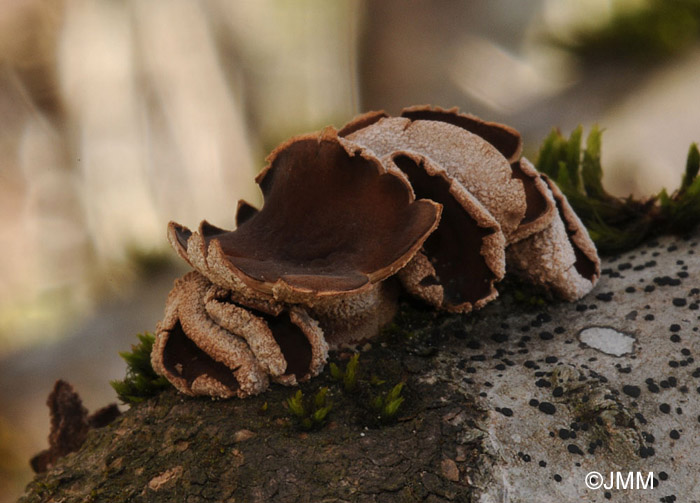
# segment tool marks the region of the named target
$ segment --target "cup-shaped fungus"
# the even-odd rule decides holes
[[[404,152],[397,163],[408,176],[418,197],[427,197],[451,207],[449,224],[446,205],[443,209],[443,217],[437,231],[428,239],[423,249],[399,275],[406,289],[431,304],[452,311],[465,311],[481,307],[498,295],[493,283],[503,278],[504,271],[505,244],[517,241],[548,226],[556,213],[554,201],[535,170],[519,159],[522,146],[520,135],[514,129],[451,110],[427,107],[412,107],[404,110],[401,117],[391,118],[382,112],[371,112],[358,117],[341,129],[340,134],[384,156]],[[417,164],[409,162],[410,156],[419,156],[424,160]]]
[[[440,309],[462,313],[481,307],[498,296],[495,286],[508,268],[572,301],[588,293],[600,275],[600,265],[593,243],[561,192],[522,156],[522,139],[516,130],[450,109],[420,106],[405,109],[399,118],[372,111],[355,118],[338,132],[329,127],[320,133],[295,137],[275,149],[257,180],[265,200],[260,210],[241,200],[237,207],[235,231],[224,230],[203,221],[195,232],[171,221],[167,233],[172,246],[196,271],[177,281],[167,301],[165,318],[158,326],[152,361],[155,370],[169,379],[182,393],[241,398],[265,390],[270,381],[291,385],[320,373],[330,349],[355,344],[376,335],[395,313],[400,282],[407,291]]]
[[[411,152],[396,152],[384,161],[399,167],[408,177],[417,196],[428,198],[443,204],[443,212],[439,226],[424,243],[423,248],[406,267],[398,273],[406,290],[434,306],[450,311],[465,312],[482,307],[498,295],[493,283],[502,279],[505,273],[505,239],[499,225],[490,213],[454,178],[449,176],[444,169],[427,158]]]
[[[509,162],[495,147],[479,136],[448,122],[432,120],[413,120],[403,117],[379,117],[376,121],[347,135],[347,139],[368,149],[381,158],[399,151],[411,152],[426,157],[446,171],[449,177],[455,179],[481,203],[499,224],[507,240],[520,224],[526,214],[526,199],[522,182],[514,178]],[[340,131],[353,129],[347,126]]]
[[[328,343],[336,347],[370,338],[395,315],[397,291],[395,282],[384,282],[411,260],[440,221],[441,206],[432,200],[416,200],[406,176],[394,167],[385,167],[376,157],[362,148],[338,138],[335,130],[327,129],[321,133],[293,138],[271,153],[268,165],[257,178],[265,200],[260,211],[243,201],[238,205],[236,230],[230,232],[202,221],[196,233],[176,223],[169,224],[168,237],[175,250],[197,270],[178,282],[169,296],[165,319],[160,323],[153,358],[154,367],[184,393],[224,397],[257,394],[267,388],[269,379],[284,384],[293,384],[318,373],[325,363]]]
[[[529,161],[521,157],[522,149],[522,139],[517,130],[503,124],[488,122],[470,114],[460,113],[456,107],[448,110],[439,107],[421,106],[415,106],[403,109],[401,116],[414,120],[429,120],[450,123],[480,137],[496,148],[510,163],[513,178],[520,180],[524,192],[526,204],[525,214],[515,230],[508,235],[508,244],[516,242],[547,227],[552,221],[556,212],[554,200],[550,196],[547,186],[540,178],[539,174]]]
[[[508,237],[508,244],[516,242],[544,229],[550,225],[556,212],[555,203],[550,196],[547,186],[541,179],[538,172],[530,162],[521,157],[522,149],[522,140],[518,131],[506,125],[492,122],[488,122],[470,114],[460,113],[456,107],[451,109],[443,109],[439,107],[421,106],[407,107],[401,112],[401,116],[414,120],[429,120],[449,123],[462,128],[480,137],[495,147],[509,161],[512,172],[512,177],[521,181],[525,195],[526,207],[525,214],[515,230]]]
[[[430,200],[414,200],[411,186],[400,172],[386,168],[369,151],[339,140],[334,130],[328,128],[321,133],[296,137],[277,148],[268,159],[270,164],[256,178],[264,197],[264,204],[260,210],[242,219],[240,227],[233,231],[225,231],[207,224],[201,225],[198,232],[192,232],[180,225],[171,223],[169,234],[171,243],[188,262],[217,285],[233,290],[250,290],[282,302],[314,306],[325,298],[360,294],[398,271],[410,260],[437,225],[440,215],[440,205]]]
[[[369,339],[379,333],[380,329],[392,320],[398,307],[399,284],[390,279],[377,283],[368,290],[348,296],[323,298],[314,303],[313,306],[306,306],[309,313],[320,325],[330,349],[337,349],[344,346],[352,346]],[[283,308],[283,304],[248,288],[243,285],[238,289],[229,293],[231,299],[247,307],[270,314],[278,314]],[[245,201],[239,201],[236,216],[237,227],[254,215],[258,210]]]
[[[557,214],[550,226],[510,246],[507,251],[507,262],[518,275],[531,282],[552,290],[565,300],[572,301],[579,299],[591,290],[600,276],[600,262],[595,246],[582,223],[569,204],[566,198],[554,183],[542,174],[541,178],[551,191],[552,197],[556,202]]]
[[[518,131],[508,126],[498,123],[485,121],[473,115],[459,112],[459,108],[444,109],[440,107],[432,107],[428,105],[419,105],[404,108],[400,115],[413,121],[420,120],[425,120],[449,123],[461,128],[480,137],[492,145],[511,163],[515,162],[519,159],[522,152],[522,139]]]
[[[371,112],[358,116],[340,130],[340,134],[382,156],[404,151],[419,154],[444,171],[447,179],[458,181],[498,222],[505,237],[505,246],[514,250],[506,255],[514,270],[530,280],[552,289],[568,300],[581,297],[593,287],[599,275],[599,263],[595,248],[562,194],[556,188],[551,191],[548,183],[527,159],[521,157],[522,141],[518,132],[510,127],[482,120],[472,115],[460,113],[456,108],[447,110],[438,107],[414,106],[403,110],[400,117],[389,117],[385,112]],[[460,282],[449,275],[431,274],[440,254],[447,253],[432,235],[422,250],[399,275],[408,291],[435,305],[452,310],[468,310],[473,304],[436,303],[439,294],[447,291],[447,281],[454,285]],[[537,262],[534,251],[527,252],[534,244],[550,248]],[[474,271],[469,277],[479,283],[483,276]],[[473,306],[479,307],[495,297],[494,293]],[[467,254],[463,254],[459,260],[465,262]],[[568,256],[575,253],[576,261]],[[478,249],[477,239],[472,241]],[[555,257],[553,261],[542,257]]]
[[[194,270],[177,281],[167,300],[165,318],[158,324],[156,341],[151,357],[154,369],[169,380],[179,391],[191,395],[206,395],[223,398],[235,396],[243,397],[259,393],[267,389],[270,378],[283,384],[295,384],[318,374],[325,364],[328,346],[318,325],[303,309],[296,307],[272,315],[251,311],[231,301],[227,291],[216,286]]]

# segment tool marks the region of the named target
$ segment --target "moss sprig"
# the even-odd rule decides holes
[[[358,376],[357,371],[359,360],[359,353],[355,353],[348,362],[344,370],[340,369],[337,364],[331,362],[329,366],[331,375],[336,381],[342,382],[344,391],[349,393],[354,392],[357,388]]]
[[[342,386],[343,393],[365,411],[360,421],[367,426],[374,427],[391,424],[397,420],[397,415],[406,398],[401,395],[406,382],[401,381],[393,385],[375,374],[369,374],[365,369],[361,372],[359,361],[360,353],[355,353],[346,364],[345,370],[341,370],[335,363],[330,364],[331,377]]]
[[[120,356],[126,361],[127,365],[126,375],[124,379],[110,381],[110,385],[116,392],[118,397],[123,403],[136,404],[163,391],[171,386],[167,379],[156,374],[151,365],[150,356],[156,338],[152,333],[138,334],[139,343],[131,346],[131,352],[119,352]]]
[[[595,125],[591,130],[582,148],[583,128],[579,125],[567,139],[555,128],[541,145],[536,168],[546,174],[556,182],[587,229],[601,254],[619,253],[632,248],[647,239],[662,232],[682,233],[691,230],[700,220],[700,179],[698,173],[700,166],[700,152],[696,143],[690,145],[684,174],[679,189],[669,195],[665,189],[658,194],[642,199],[631,197],[621,198],[613,196],[604,189],[602,182],[603,170],[601,164],[602,131]]]
[[[309,398],[304,397],[302,390],[297,390],[291,397],[287,399],[286,404],[294,419],[297,427],[301,430],[308,431],[319,429],[325,425],[327,421],[328,415],[334,406],[328,397],[329,387],[323,387],[313,396]]]
[[[399,410],[405,399],[401,394],[405,383],[403,382],[398,382],[391,390],[386,393],[381,393],[376,395],[371,399],[370,404],[371,407],[375,412],[380,423],[388,423],[394,420]]]

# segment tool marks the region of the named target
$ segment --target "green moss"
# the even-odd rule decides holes
[[[622,2],[614,2],[612,15],[607,23],[591,28],[579,29],[573,36],[573,41],[555,39],[554,43],[570,51],[586,62],[619,61],[643,63],[647,67],[652,62],[663,62],[670,56],[687,52],[700,38],[700,2],[696,0],[649,0],[631,8],[619,8]]]
[[[498,284],[499,295],[501,303],[505,299],[511,299],[517,304],[527,308],[542,308],[554,302],[555,298],[552,292],[540,285],[533,284],[514,274],[509,274]],[[471,317],[475,313],[470,313]]]
[[[585,147],[582,147],[582,127],[578,126],[567,140],[558,130],[553,130],[541,146],[537,163],[537,169],[552,178],[566,196],[575,211],[586,227],[601,254],[619,253],[631,249],[643,241],[662,232],[684,233],[692,229],[700,219],[700,179],[697,175],[700,167],[700,153],[696,144],[690,146],[684,174],[679,189],[670,195],[664,190],[645,199],[636,199],[631,196],[624,198],[615,197],[606,192],[602,184],[601,147],[602,131],[594,126],[588,134]]]
[[[335,364],[330,364],[330,372],[335,381],[342,384],[342,390],[346,399],[354,409],[358,411],[357,417],[362,426],[376,427],[390,424],[396,421],[399,411],[406,399],[402,394],[406,383],[402,380],[396,384],[397,374],[387,375],[392,370],[386,366],[382,368],[384,375],[380,376],[374,373],[368,374],[364,368],[360,369],[358,353],[351,357],[344,372]]]
[[[288,408],[297,427],[302,430],[307,431],[319,429],[325,425],[328,419],[328,415],[334,406],[328,397],[329,387],[322,387],[313,397],[305,398],[301,389],[298,389],[286,402]]]
[[[357,369],[359,361],[359,353],[355,353],[350,359],[346,365],[345,369],[341,370],[335,362],[331,362],[329,366],[331,375],[335,380],[342,383],[344,391],[350,393],[356,390],[357,386]]]
[[[126,377],[122,380],[111,381],[110,384],[117,393],[119,399],[125,403],[134,404],[156,395],[170,386],[169,382],[163,377],[156,374],[151,365],[150,357],[155,338],[152,333],[138,334],[139,344],[133,345],[131,352],[123,352],[119,354],[127,363]]]
[[[409,393],[404,393],[407,389],[401,363],[395,360],[386,361],[386,350],[379,345],[375,350],[366,354],[367,362],[360,362],[360,353],[353,354],[344,365],[339,362],[330,362],[326,371],[310,383],[304,385],[291,396],[284,401],[286,412],[281,415],[287,418],[296,429],[303,431],[321,430],[332,413],[335,420],[348,424],[355,424],[365,427],[376,428],[394,423],[398,420],[399,412],[403,412],[409,402],[415,397]],[[328,398],[333,396],[332,404]]]
[[[40,480],[35,482],[35,491],[42,497],[49,498],[55,494],[58,489],[60,485],[60,481],[56,480],[52,480],[47,482],[41,481]]]
[[[401,395],[405,382],[400,382],[394,386],[391,390],[385,393],[380,393],[373,396],[370,400],[370,405],[376,414],[379,422],[387,424],[394,421],[397,415],[399,409],[405,400]]]

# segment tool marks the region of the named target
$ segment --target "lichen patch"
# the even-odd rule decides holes
[[[635,338],[629,335],[610,327],[591,326],[583,329],[579,333],[579,340],[583,343],[592,348],[607,354],[615,356],[621,356],[633,353]]]

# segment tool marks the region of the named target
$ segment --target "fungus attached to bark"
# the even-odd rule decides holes
[[[409,184],[400,173],[388,170],[369,152],[339,140],[334,130],[326,129],[319,135],[306,135],[289,140],[270,155],[268,165],[256,179],[264,194],[264,204],[258,212],[249,212],[235,231],[228,232],[204,222],[196,233],[171,222],[169,234],[171,243],[187,261],[216,284],[231,289],[247,288],[286,302],[314,304],[322,297],[360,293],[399,270],[408,262],[437,225],[440,213],[440,205],[428,200],[415,201]]]
[[[400,151],[418,153],[444,169],[449,178],[459,181],[493,216],[500,225],[508,248],[507,261],[525,277],[554,290],[566,299],[580,298],[592,288],[600,274],[596,249],[563,195],[535,170],[528,160],[520,157],[522,145],[520,134],[510,127],[483,121],[476,117],[461,113],[455,108],[447,110],[438,107],[416,106],[402,110],[401,118],[389,118],[382,112],[370,112],[353,120],[342,130],[348,139],[366,147],[381,156]],[[435,305],[441,305],[436,300],[442,291],[433,275],[434,265],[420,254],[399,274],[408,290]],[[436,245],[437,237],[431,237],[424,246],[445,255],[449,252]],[[460,281],[449,278],[453,285]],[[472,278],[483,277],[476,273]]]
[[[309,309],[310,315],[318,321],[330,349],[338,349],[342,347],[355,345],[376,336],[384,326],[391,322],[398,309],[399,284],[394,278],[390,278],[377,284],[372,288],[360,294],[320,303]]]
[[[600,276],[600,262],[595,245],[591,239],[585,227],[572,208],[564,195],[556,185],[547,177],[543,175],[542,178],[547,184],[553,195],[556,202],[558,213],[564,223],[568,240],[574,251],[576,259],[574,263],[574,267],[581,278],[586,281],[582,289],[579,289],[578,298],[588,292],[597,281]]]
[[[552,290],[567,301],[577,300],[590,291],[600,277],[600,262],[594,245],[585,228],[570,206],[567,200],[553,182],[542,174],[542,181],[546,183],[551,192],[552,198],[556,201],[557,213],[550,226],[539,232],[510,246],[507,251],[507,263],[520,275],[529,281]]]
[[[557,213],[556,203],[552,197],[548,187],[530,161],[524,157],[512,163],[511,167],[514,177],[522,182],[526,200],[526,212],[518,227],[511,236],[510,243],[515,243],[547,228],[553,221]]]
[[[88,412],[79,396],[70,384],[62,380],[57,380],[47,400],[47,404],[50,410],[51,425],[49,439],[49,449],[35,456],[31,461],[34,471],[38,473],[46,471],[55,461],[69,453],[78,450],[86,439],[89,428],[88,419]]]
[[[198,272],[192,272],[177,281],[168,298],[165,317],[158,325],[155,343],[151,358],[154,370],[167,378],[181,392],[192,395],[207,395],[225,398],[233,396],[243,397],[259,393],[268,388],[268,377],[283,384],[294,384],[318,374],[325,363],[327,356],[327,345],[317,323],[298,307],[275,315],[252,312],[230,301],[226,291],[212,284]]]
[[[400,117],[389,117],[385,112],[370,112],[356,117],[338,132],[332,128],[286,141],[268,157],[268,165],[256,178],[265,199],[259,210],[242,200],[237,205],[235,231],[225,230],[203,221],[195,232],[171,221],[168,228],[168,239],[179,255],[197,270],[177,282],[167,301],[165,318],[159,325],[152,358],[153,368],[185,394],[244,397],[265,390],[270,381],[291,385],[321,372],[329,350],[371,339],[395,314],[400,283],[408,292],[445,311],[465,312],[482,307],[498,295],[495,285],[509,268],[573,301],[589,291],[600,275],[597,253],[584,228],[558,189],[521,156],[522,140],[516,130],[450,109],[419,106],[405,109]]]
[[[255,207],[243,200],[239,200],[237,207],[235,219],[236,227],[239,227],[248,220],[255,215],[259,211]]]
[[[407,267],[400,271],[399,276],[409,292],[442,309],[465,312],[482,306],[496,297],[498,293],[493,285],[505,275],[505,240],[499,225],[491,215],[456,179],[449,177],[445,170],[433,163],[427,158],[406,152],[399,152],[391,155],[391,162],[407,175],[413,187],[417,197],[426,198],[439,202],[443,205],[442,217],[438,227],[425,242],[422,250]]]

